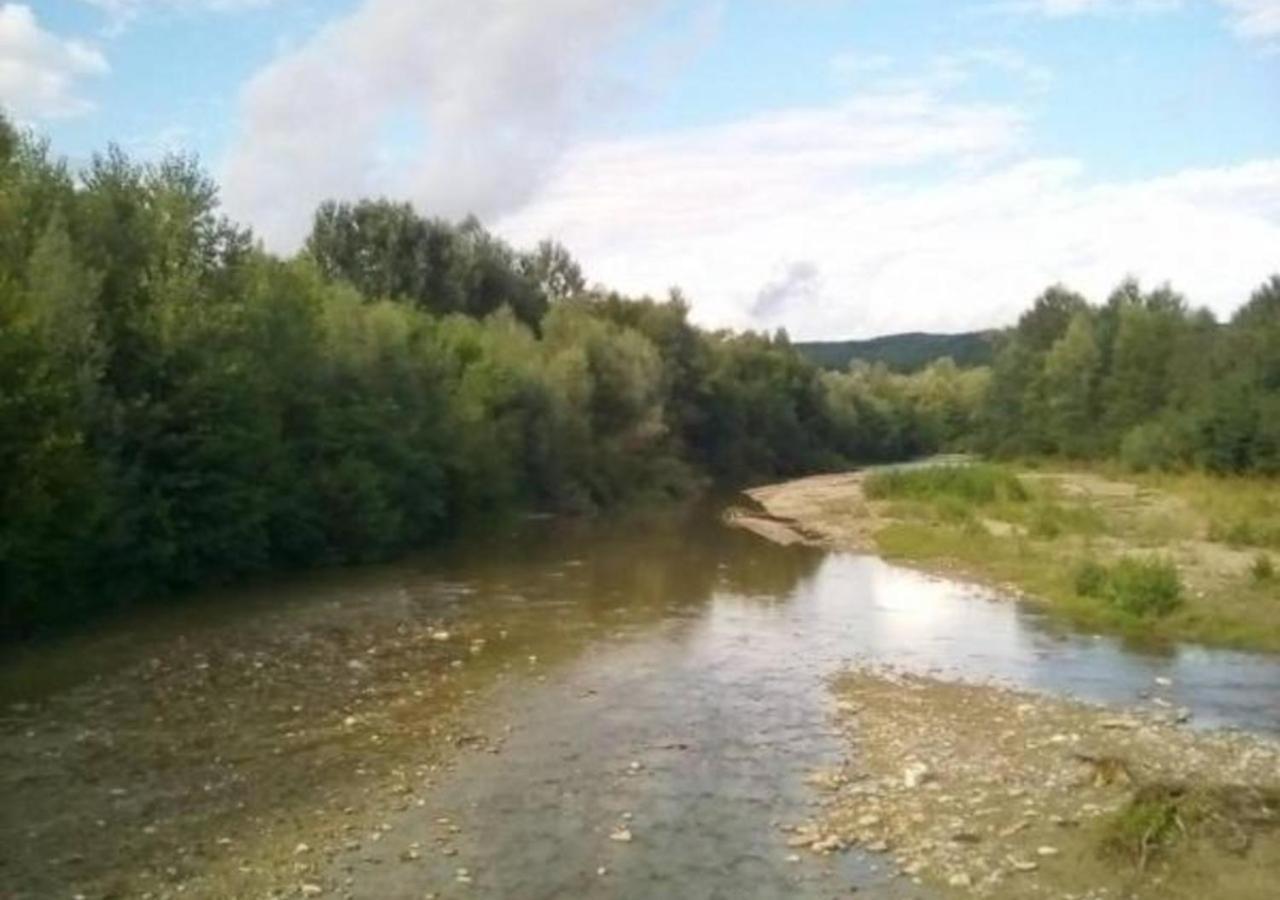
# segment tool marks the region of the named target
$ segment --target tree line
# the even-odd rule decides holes
[[[1195,308],[1169,286],[1145,292],[1135,280],[1125,280],[1102,305],[1091,305],[1084,297],[1061,286],[1049,288],[1002,338],[974,437],[977,448],[1002,455],[1057,455],[1070,458],[1116,458],[1134,469],[1200,467],[1214,472],[1280,474],[1280,275],[1264,282],[1226,323],[1219,323],[1208,310]]]
[[[421,216],[408,206],[380,200],[321,206],[303,250],[289,259],[273,256],[219,210],[217,187],[193,161],[180,157],[141,163],[112,148],[75,173],[41,139],[0,122],[0,633],[12,637],[127,604],[273,569],[377,560],[449,535],[469,516],[507,509],[591,510],[694,491],[705,485],[796,475],[861,459],[894,459],[928,450],[951,420],[904,379],[881,373],[825,375],[799,357],[784,334],[709,332],[692,326],[684,297],[628,298],[588,284],[575,260],[554,242],[517,251],[472,220],[453,224]]]
[[[385,199],[322,205],[302,250],[288,259],[270,254],[219,209],[217,187],[194,161],[180,156],[139,163],[113,147],[76,173],[43,140],[0,121],[0,634],[14,637],[128,604],[269,570],[376,560],[447,537],[467,518],[514,508],[580,512],[690,494],[712,483],[733,485],[957,448],[1000,453],[1120,454],[1137,464],[1275,471],[1280,462],[1280,279],[1274,279],[1225,327],[1166,289],[1147,294],[1127,283],[1101,308],[1054,287],[1003,337],[991,368],[961,369],[945,358],[910,376],[859,363],[842,372],[822,371],[797,352],[785,335],[695,328],[679,290],[663,298],[627,297],[590,283],[567,250],[552,241],[519,251],[471,220],[450,224]]]

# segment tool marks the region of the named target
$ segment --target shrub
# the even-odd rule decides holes
[[[1075,571],[1075,590],[1078,595],[1100,599],[1117,609],[1134,616],[1165,615],[1180,607],[1183,599],[1183,590],[1179,574],[1175,566],[1167,560],[1149,560],[1125,558],[1108,567],[1095,561],[1085,561]]]
[[[1060,512],[1060,508],[1050,504],[1037,504],[1033,511],[1030,519],[1029,528],[1030,533],[1036,537],[1051,539],[1059,536],[1062,532],[1062,522]]]
[[[1076,593],[1081,596],[1098,598],[1102,596],[1106,589],[1108,582],[1108,571],[1106,567],[1094,560],[1086,560],[1077,567],[1074,576]]]
[[[1142,787],[1127,805],[1113,813],[1102,825],[1102,849],[1105,854],[1129,860],[1140,869],[1145,869],[1151,857],[1175,842],[1185,833],[1186,826],[1183,822],[1183,808],[1187,798],[1187,791],[1180,786],[1159,783]]]
[[[1109,579],[1108,601],[1119,609],[1138,616],[1155,615],[1164,615],[1176,609],[1182,603],[1182,585],[1176,566],[1165,560],[1122,559],[1110,570]]]
[[[1137,426],[1128,432],[1123,439],[1119,451],[1120,460],[1131,470],[1141,472],[1153,470],[1165,471],[1175,468],[1186,460],[1182,435],[1165,423],[1150,422]]]
[[[908,498],[937,502],[945,498],[966,502],[973,505],[983,505],[1001,501],[1021,502],[1028,499],[1028,492],[1017,476],[1003,467],[987,464],[958,464],[892,469],[875,472],[868,476],[864,483],[864,492],[873,499]]]
[[[1199,843],[1237,855],[1258,840],[1269,840],[1274,827],[1276,806],[1280,793],[1274,789],[1232,785],[1193,785],[1156,781],[1139,786],[1128,802],[1101,821],[1099,832],[1102,856],[1134,865],[1140,872],[1184,842]]]

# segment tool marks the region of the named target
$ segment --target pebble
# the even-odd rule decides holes
[[[625,827],[619,827],[610,833],[609,838],[612,841],[622,843],[628,843],[632,841],[633,837],[631,831]]]
[[[903,774],[903,783],[906,788],[914,789],[926,781],[931,779],[932,775],[931,771],[928,766],[923,763],[914,763],[907,766]]]

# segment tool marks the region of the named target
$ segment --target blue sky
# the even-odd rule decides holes
[[[295,247],[319,198],[393,194],[451,218],[472,211],[517,243],[549,234],[568,243],[594,277],[631,291],[656,293],[677,282],[693,297],[696,317],[711,325],[789,328],[799,336],[855,335],[910,328],[945,329],[1001,324],[1048,282],[1061,279],[1098,295],[1126,274],[1173,284],[1223,314],[1280,264],[1280,0],[688,0],[142,0],[31,0],[0,4],[0,100],[13,116],[50,136],[59,152],[79,161],[112,140],[142,157],[176,149],[197,153],[222,181],[227,208],[281,252]]]

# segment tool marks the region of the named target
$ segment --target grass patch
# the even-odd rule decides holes
[[[1189,842],[1207,842],[1213,850],[1236,856],[1245,855],[1259,838],[1269,839],[1280,824],[1280,791],[1232,786],[1198,787],[1167,783],[1152,783],[1141,786],[1127,804],[1102,822],[1099,843],[1102,854],[1144,871],[1154,862],[1173,853],[1176,848]]]
[[[1068,534],[1097,535],[1105,533],[1107,529],[1105,519],[1097,509],[1089,505],[1076,503],[1068,505],[1056,502],[1048,497],[1039,497],[1030,507],[1025,520],[1026,529],[1031,536],[1043,539],[1052,539]]]
[[[977,463],[888,469],[871,473],[864,482],[864,491],[870,499],[914,500],[957,505],[983,506],[998,502],[1023,502],[1029,499],[1029,493],[1019,478],[1007,468],[991,464]]]
[[[1114,566],[1098,561],[1082,538],[1046,542],[995,534],[967,525],[941,525],[927,521],[894,522],[875,534],[878,549],[886,558],[915,562],[933,570],[962,575],[998,585],[1015,585],[1034,602],[1051,607],[1063,618],[1081,628],[1116,632],[1141,643],[1189,640],[1211,644],[1280,652],[1280,603],[1274,602],[1275,586],[1280,579],[1266,583],[1240,582],[1227,594],[1209,601],[1182,591],[1178,606],[1164,615],[1141,615],[1129,611],[1133,604],[1118,604],[1109,599]],[[1170,589],[1159,586],[1164,577],[1120,576],[1127,597],[1144,590],[1136,585],[1155,584],[1154,595]]]
[[[1075,575],[1075,590],[1081,596],[1101,600],[1125,613],[1139,617],[1168,615],[1183,604],[1183,587],[1177,568],[1167,560],[1124,558],[1109,566],[1088,559],[1078,566]]]
[[[1238,529],[1235,536],[1257,541],[1270,522],[1280,527],[1280,481],[1261,478],[1216,478],[1194,473],[1163,473],[1127,478],[1129,489],[1111,473],[1085,469],[1045,477],[1010,465],[976,464],[879,471],[868,476],[864,491],[880,501],[877,515],[888,523],[875,533],[877,545],[885,555],[1000,585],[1011,585],[1084,629],[1115,631],[1142,642],[1188,640],[1217,645],[1280,652],[1280,577],[1275,553],[1262,547],[1242,559],[1239,548],[1201,545],[1213,522],[1251,522],[1248,531]]]
[[[1236,548],[1247,547],[1280,548],[1280,522],[1275,523],[1252,518],[1241,518],[1230,522],[1214,521],[1210,523],[1209,540],[1223,543]]]

